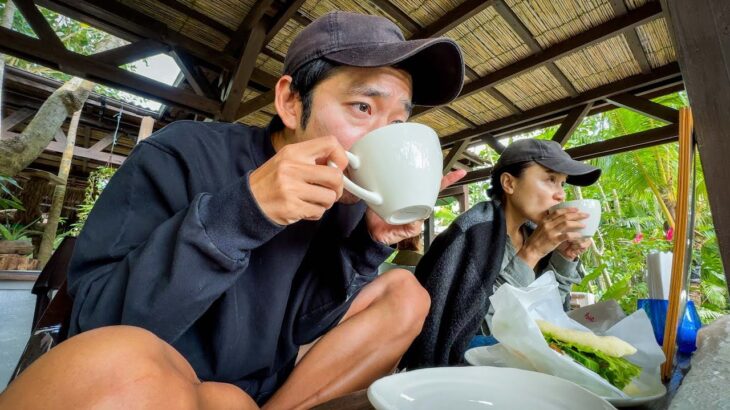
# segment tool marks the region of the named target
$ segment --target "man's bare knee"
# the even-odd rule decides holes
[[[396,269],[385,273],[389,276],[383,296],[391,306],[391,310],[398,317],[398,324],[397,329],[408,334],[413,334],[417,335],[420,331],[430,308],[430,297],[428,293],[420,284],[411,272],[403,269]]]

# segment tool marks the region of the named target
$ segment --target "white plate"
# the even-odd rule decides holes
[[[509,362],[509,355],[500,353],[498,345],[487,347],[480,347],[469,349],[465,354],[465,358],[466,362],[474,366],[519,367],[521,363],[516,361],[514,362]],[[653,391],[641,396],[625,398],[607,397],[601,397],[617,407],[627,407],[640,405],[663,397],[666,393],[666,386],[660,385],[657,391]]]
[[[441,410],[445,409],[462,410],[500,410],[504,409],[579,410],[608,410],[614,408],[608,402],[572,382],[549,375],[516,369],[480,366],[481,367],[453,367],[422,369],[388,376],[373,383],[368,390],[368,399],[377,410]]]

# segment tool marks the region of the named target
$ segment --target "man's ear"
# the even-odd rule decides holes
[[[292,77],[288,75],[283,75],[277,82],[275,86],[275,96],[274,100],[275,108],[285,127],[294,130],[297,128],[301,120],[302,106],[300,96],[291,90]]]
[[[500,182],[502,186],[503,190],[506,194],[513,194],[515,189],[515,184],[516,180],[514,176],[504,171],[500,176]]]

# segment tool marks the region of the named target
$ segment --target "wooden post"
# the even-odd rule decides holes
[[[144,116],[142,119],[137,140],[137,143],[141,142],[152,134],[155,121],[152,117],[148,116]]]
[[[39,264],[39,268],[42,269],[49,259],[53,251],[53,244],[56,236],[60,215],[62,210],[65,197],[67,179],[70,172],[72,162],[76,136],[81,114],[81,109],[73,113],[69,127],[65,149],[63,153],[58,175],[62,179],[63,183],[55,186],[52,202],[48,217],[48,221],[44,229],[43,235],[38,255]]]
[[[679,158],[678,166],[679,170],[677,197],[677,214],[670,285],[670,292],[663,339],[663,349],[666,359],[662,367],[662,376],[665,381],[670,379],[673,368],[673,362],[676,346],[676,341],[678,326],[685,310],[686,300],[685,288],[687,280],[687,258],[691,258],[691,249],[688,245],[691,237],[689,218],[695,215],[689,215],[690,206],[688,198],[695,196],[689,192],[691,175],[694,170],[692,158],[694,151],[692,135],[693,123],[692,115],[689,108],[680,109]]]

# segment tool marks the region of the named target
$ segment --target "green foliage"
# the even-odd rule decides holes
[[[80,233],[85,223],[97,200],[113,175],[116,171],[116,168],[110,167],[100,167],[90,173],[88,179],[88,184],[85,193],[83,202],[79,206],[77,212],[77,218],[76,222],[72,224],[71,228],[68,232],[68,234],[76,236]]]
[[[14,209],[19,210],[24,210],[20,199],[16,197],[13,190],[12,186],[19,190],[21,188],[13,178],[0,175],[0,210]]]
[[[31,229],[33,225],[37,222],[37,220],[25,225],[17,224],[0,224],[0,238],[4,240],[10,241],[23,240],[30,240],[29,236],[41,234],[41,232],[35,231]]]

